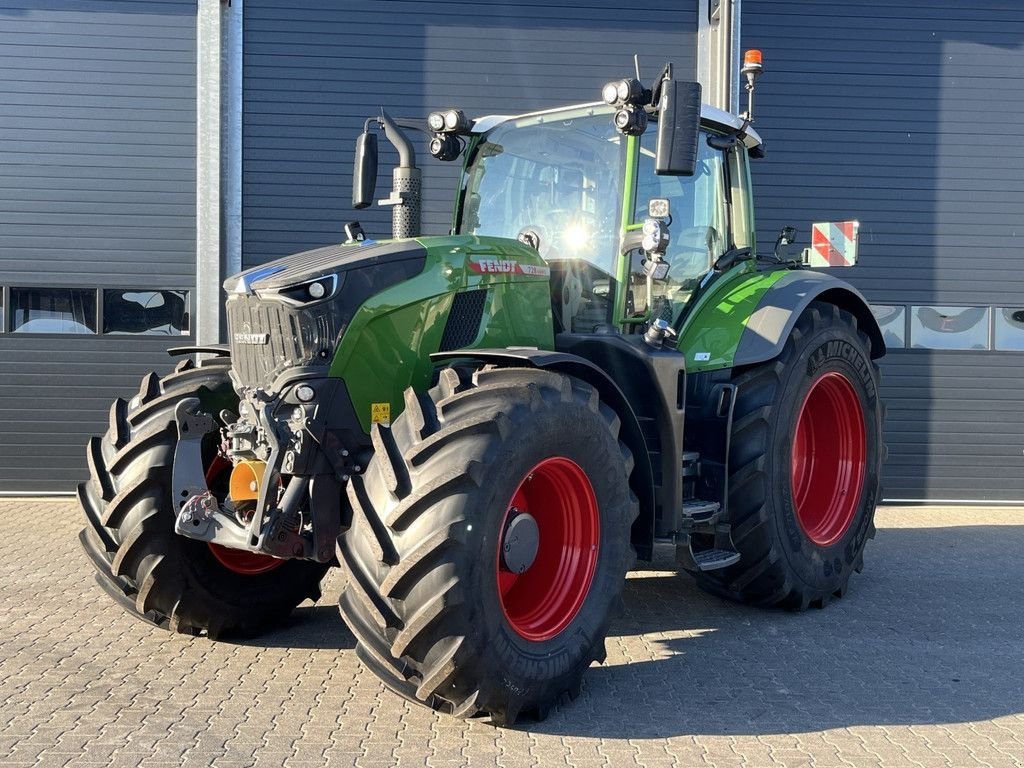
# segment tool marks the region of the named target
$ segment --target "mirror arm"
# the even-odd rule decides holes
[[[715,272],[723,272],[740,262],[749,260],[753,258],[753,253],[751,247],[745,247],[731,249],[717,259],[713,266]]]

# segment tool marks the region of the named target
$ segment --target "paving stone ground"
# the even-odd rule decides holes
[[[329,577],[320,604],[300,606],[291,624],[253,642],[221,643],[169,634],[128,617],[99,590],[75,538],[82,521],[70,501],[8,500],[0,502],[0,766],[328,766],[742,766],[1024,766],[1024,509],[887,509],[878,512],[879,536],[869,546],[865,573],[854,579],[849,596],[824,610],[797,614],[744,608],[702,594],[687,576],[671,572],[671,552],[661,551],[651,568],[629,575],[625,615],[612,626],[607,664],[589,670],[582,698],[553,712],[546,721],[503,730],[481,721],[459,721],[409,704],[383,689],[355,658],[354,641],[336,613],[337,586]]]

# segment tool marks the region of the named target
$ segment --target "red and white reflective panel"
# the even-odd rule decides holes
[[[859,222],[855,221],[812,223],[811,236],[811,246],[807,253],[807,263],[811,268],[847,267],[855,265],[857,261]]]

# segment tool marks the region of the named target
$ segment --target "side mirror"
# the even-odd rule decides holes
[[[661,93],[658,111],[658,130],[655,165],[656,173],[660,175],[691,176],[695,173],[698,150],[698,143],[701,107],[701,87],[699,83],[666,79],[661,84]]]
[[[794,243],[797,235],[797,229],[792,226],[784,226],[781,230],[777,238],[774,249],[774,254],[777,260],[782,260],[782,249]]]
[[[353,173],[352,207],[356,209],[366,208],[372,204],[374,198],[378,165],[378,147],[376,135],[367,131],[359,135],[356,142]]]

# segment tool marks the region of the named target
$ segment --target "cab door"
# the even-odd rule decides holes
[[[636,165],[636,175],[632,200],[627,200],[627,236],[624,241],[624,258],[629,265],[624,317],[635,321],[662,318],[674,323],[718,258],[734,245],[730,217],[730,166],[727,152],[709,145],[707,132],[701,131],[695,175],[689,177],[657,175],[655,171],[656,130],[648,130],[639,138]],[[644,267],[647,256],[640,247],[641,229],[648,212],[648,202],[654,198],[668,199],[670,212],[668,223],[670,241],[664,259],[669,268],[661,279],[649,279]]]

